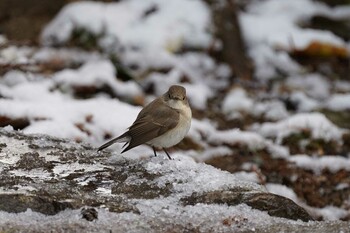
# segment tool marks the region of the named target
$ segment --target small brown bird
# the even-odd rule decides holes
[[[190,129],[192,115],[186,95],[186,89],[183,87],[178,85],[174,85],[169,88],[169,90],[161,96],[155,99],[141,110],[133,124],[129,127],[127,132],[113,139],[99,147],[98,152],[117,142],[126,142],[123,147],[128,146],[120,153],[123,153],[133,148],[142,144],[147,144],[152,146],[155,156],[157,156],[155,147],[162,148],[170,160],[171,158],[166,149],[167,148],[177,144],[183,139]]]

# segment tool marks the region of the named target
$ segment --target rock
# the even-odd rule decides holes
[[[202,203],[211,204],[215,203],[219,204],[236,205],[241,203],[245,203],[253,208],[258,210],[267,211],[269,215],[279,217],[296,220],[309,221],[313,218],[302,208],[289,199],[281,196],[269,193],[250,193],[246,195],[242,195],[244,192],[244,190],[230,190],[226,191],[217,191],[200,194],[199,195],[195,193],[188,197],[181,200],[186,204],[195,205],[193,204]]]
[[[12,119],[6,116],[4,116],[0,115],[0,127],[4,127],[5,126],[10,125],[15,129],[22,129],[30,125],[30,123],[28,119],[22,118],[16,118]]]
[[[83,208],[81,212],[82,216],[82,218],[86,219],[88,221],[92,221],[96,219],[98,219],[98,213],[96,209],[94,208]]]
[[[289,229],[294,232],[303,232],[307,229],[330,229],[339,231],[346,229],[346,224],[339,222],[326,222],[322,224],[312,221],[308,213],[289,199],[268,193],[260,186],[254,183],[240,181],[233,175],[208,165],[197,163],[192,159],[174,154],[174,160],[158,157],[134,160],[118,155],[111,156],[109,152],[97,153],[93,147],[43,135],[24,135],[20,132],[0,130],[1,149],[0,154],[0,232],[9,229],[15,232],[47,232],[48,226],[52,232],[131,232],[279,232],[283,229]],[[12,213],[17,213],[15,219]],[[88,223],[93,220],[93,225]]]
[[[63,210],[68,208],[72,208],[72,205],[68,202],[61,202],[46,198],[37,196],[33,196],[21,194],[0,194],[0,210],[5,211],[11,213],[17,213],[26,211],[29,208],[34,211],[48,215],[54,215]]]

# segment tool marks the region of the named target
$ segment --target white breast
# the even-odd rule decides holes
[[[190,128],[192,115],[190,107],[188,105],[184,105],[182,106],[181,106],[179,122],[177,126],[166,133],[158,137],[153,139],[146,144],[148,144],[152,146],[164,148],[167,148],[177,144],[185,137],[188,132]]]

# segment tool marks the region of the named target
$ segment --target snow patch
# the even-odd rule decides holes
[[[313,157],[308,155],[294,155],[296,156],[289,157],[288,160],[295,163],[297,166],[306,169],[311,170],[316,174],[321,174],[322,170],[327,169],[331,172],[334,173],[338,172],[338,171],[344,169],[342,170],[350,171],[350,162],[348,158],[343,157],[334,155],[332,156]]]
[[[312,138],[319,139],[323,139],[327,141],[332,140],[341,140],[342,135],[343,131],[327,119],[323,114],[319,113],[300,113],[292,116],[284,120],[274,123],[270,123],[256,124],[251,128],[257,132],[264,137],[275,138],[279,144],[283,139],[291,134],[301,132],[306,130],[310,131]]]
[[[332,110],[337,111],[345,111],[350,110],[350,94],[334,94],[336,95],[332,95],[328,101],[326,102],[325,107]]]
[[[93,34],[101,37],[99,43],[101,47],[110,47],[122,46],[128,49],[137,49],[153,51],[157,54],[159,50],[167,51],[165,50],[175,51],[182,47],[182,44],[204,47],[208,46],[211,39],[210,35],[207,31],[210,20],[210,12],[207,6],[201,1],[171,0],[165,2],[160,0],[132,0],[115,3],[81,2],[73,3],[66,5],[50,24],[45,28],[42,34],[42,42],[47,45],[65,43],[70,39],[74,30],[79,29],[84,29]]]

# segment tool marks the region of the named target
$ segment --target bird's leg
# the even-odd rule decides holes
[[[172,159],[169,154],[165,149],[164,147],[163,149],[164,151],[167,155],[170,160],[172,160]]]
[[[153,151],[156,158],[157,156],[157,155],[155,147],[151,147],[153,148]]]

